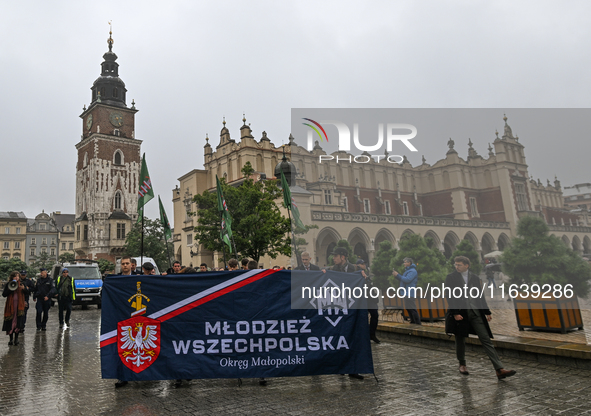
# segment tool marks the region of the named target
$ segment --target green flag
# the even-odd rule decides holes
[[[138,216],[141,217],[144,205],[152,199],[154,198],[154,193],[149,175],[144,153],[142,158],[142,162],[140,176],[139,180],[138,201]]]
[[[300,213],[295,201],[291,195],[290,188],[288,183],[282,170],[281,172],[281,184],[283,191],[284,203],[287,209],[291,211],[296,228],[305,228],[305,227],[300,218]]]
[[[165,210],[161,201],[160,196],[157,198],[159,199],[160,219],[162,225],[164,230],[165,240],[167,241],[172,238],[172,233],[169,222]]]
[[[228,245],[230,252],[232,252],[231,238],[232,236],[231,226],[232,222],[231,217],[228,210],[226,202],[223,196],[221,184],[216,174],[216,183],[218,203],[218,211],[220,212],[222,220],[221,226],[221,230],[220,235],[223,241]]]

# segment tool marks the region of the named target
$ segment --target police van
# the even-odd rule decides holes
[[[75,297],[73,301],[73,305],[82,305],[84,310],[89,305],[96,305],[100,310],[101,306],[101,296],[103,281],[97,261],[85,259],[77,259],[70,263],[56,264],[53,266],[51,275],[57,286],[57,277],[60,276],[63,269],[67,268],[70,276],[74,279]]]

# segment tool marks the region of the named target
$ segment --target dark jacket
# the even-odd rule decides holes
[[[309,267],[310,271],[318,271],[321,269],[318,266],[310,263]],[[293,270],[305,270],[304,264],[300,266],[297,267]]]
[[[40,277],[37,281],[34,292],[33,297],[34,299],[45,300],[42,298],[46,297],[51,298],[57,294],[53,279],[49,277],[43,278]]]
[[[23,279],[25,280],[21,280],[21,282],[25,287],[24,295],[25,297],[25,302],[28,302],[31,294],[34,293],[35,285],[31,279],[27,278]]]
[[[445,282],[445,294],[448,304],[447,315],[462,315],[463,320],[457,321],[450,321],[457,327],[449,329],[447,324],[448,320],[446,318],[446,333],[453,333],[457,336],[467,337],[469,333],[476,335],[469,322],[468,315],[468,309],[470,308],[467,297],[462,296],[458,297],[453,296],[453,292],[454,288],[462,288],[462,295],[464,292],[463,288],[465,284],[463,277],[459,272],[455,271],[447,276]],[[491,339],[493,338],[486,316],[491,314],[484,296],[473,299],[478,305],[478,309],[483,322]],[[468,291],[474,287],[481,291],[482,283],[479,277],[473,273],[469,272],[468,277]],[[448,287],[450,290],[448,293]]]

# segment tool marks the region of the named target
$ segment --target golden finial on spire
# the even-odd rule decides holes
[[[109,47],[109,51],[113,50],[112,49],[112,46],[114,42],[114,40],[112,38],[112,21],[109,21],[108,23],[110,27],[108,43]]]
[[[245,125],[246,120],[245,115],[245,114],[243,111],[243,119],[242,120]]]
[[[223,124],[224,128],[226,124],[225,117],[226,116],[223,116]]]

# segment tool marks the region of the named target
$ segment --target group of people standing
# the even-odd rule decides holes
[[[18,336],[24,332],[31,298],[36,302],[36,325],[37,331],[46,331],[49,311],[57,296],[59,308],[58,316],[61,328],[65,324],[69,327],[73,300],[75,296],[74,281],[69,275],[68,269],[63,269],[61,274],[57,279],[57,285],[51,277],[49,277],[46,269],[41,269],[39,277],[35,283],[27,277],[27,270],[10,272],[7,284],[4,287],[2,296],[6,298],[2,330],[10,337],[9,345],[19,345]]]

